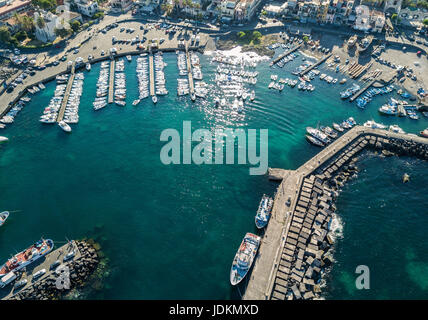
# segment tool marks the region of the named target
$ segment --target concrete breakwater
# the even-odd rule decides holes
[[[428,139],[407,134],[400,134],[357,126],[350,130],[296,170],[273,169],[269,171],[269,177],[274,180],[282,180],[276,194],[271,219],[263,237],[257,258],[243,298],[248,299],[270,299],[274,300],[297,299],[321,299],[321,279],[333,262],[333,258],[335,237],[334,233],[335,203],[340,187],[358,171],[356,164],[358,154],[367,148],[381,152],[384,156],[397,155],[414,156],[428,160]]]
[[[46,273],[37,280],[31,279],[32,273],[26,272],[22,273],[16,281],[27,279],[27,284],[21,288],[16,289],[12,288],[10,292],[1,299],[6,300],[46,300],[59,299],[63,297],[74,289],[84,286],[87,281],[95,272],[100,262],[99,249],[98,244],[91,244],[90,241],[71,241],[65,245],[49,253],[41,264],[37,266],[37,270],[45,269]],[[68,252],[74,252],[74,256],[68,259],[65,257]],[[52,269],[51,265],[56,261],[60,261],[59,265]]]

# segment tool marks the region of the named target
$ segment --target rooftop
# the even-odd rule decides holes
[[[0,17],[12,11],[16,10],[20,8],[28,5],[32,3],[31,2],[30,0],[12,0],[14,1],[5,2],[7,1],[0,2],[0,5],[4,3],[4,5],[0,6]]]

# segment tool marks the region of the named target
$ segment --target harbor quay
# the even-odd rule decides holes
[[[19,280],[26,284],[16,289],[13,285],[9,285],[0,290],[0,300],[33,300],[58,299],[75,287],[83,285],[93,273],[97,267],[100,260],[97,251],[98,247],[86,241],[82,241],[72,240],[54,250],[38,261],[28,266],[22,271],[17,272],[16,284]],[[45,272],[40,278],[34,275],[41,270],[45,270]]]
[[[269,179],[281,181],[276,193],[271,219],[264,234],[254,266],[243,296],[243,300],[271,300],[320,299],[322,291],[319,283],[323,270],[333,263],[334,236],[330,231],[330,225],[336,208],[334,202],[338,195],[338,189],[357,172],[357,155],[366,148],[375,149],[385,156],[398,155],[414,156],[428,160],[428,141],[423,138],[407,134],[400,134],[382,130],[356,126],[342,136],[296,170],[269,169]]]

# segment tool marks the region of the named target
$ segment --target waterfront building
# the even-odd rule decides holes
[[[31,9],[31,1],[29,0],[0,0],[0,20],[6,20],[11,17],[16,13],[22,13],[26,12]]]
[[[222,23],[229,23],[234,19],[235,13],[235,8],[238,2],[238,0],[222,0],[219,6],[221,19]]]
[[[91,17],[96,13],[99,11],[98,3],[96,1],[88,0],[74,0],[74,2],[77,8],[77,11],[82,14],[86,16]]]
[[[50,12],[41,11],[34,13],[35,29],[35,35],[37,39],[43,42],[50,42],[56,39],[55,29],[59,29],[64,28],[68,29],[69,27],[68,22],[61,18],[57,15]],[[41,25],[36,21],[42,20],[44,25]]]
[[[243,21],[248,21],[254,17],[255,13],[261,2],[261,0],[240,0],[237,4],[235,10],[235,19],[240,22]]]
[[[382,10],[386,13],[392,14],[395,13],[399,14],[401,9],[402,4],[402,0],[388,0],[384,1],[385,5],[384,6],[384,10]]]
[[[139,0],[138,4],[143,12],[150,13],[154,12],[160,5],[161,4],[161,0]],[[174,7],[174,5],[175,5],[173,0],[167,0],[169,1],[164,1],[164,3],[169,4]]]
[[[365,5],[361,5],[356,8],[356,18],[354,26],[354,29],[367,32],[371,31],[374,32],[382,32],[385,25],[385,15],[383,12],[372,9]]]
[[[111,0],[110,3],[111,11],[117,13],[124,13],[130,10],[134,2],[131,0]]]

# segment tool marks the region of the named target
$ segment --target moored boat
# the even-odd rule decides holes
[[[0,215],[0,226],[1,226],[5,223],[9,216],[9,212],[7,211],[3,211],[5,212],[1,212]]]
[[[12,271],[18,271],[29,265],[34,262],[43,257],[50,252],[51,252],[54,246],[54,242],[49,239],[41,239],[32,245],[28,248],[18,253],[11,258],[4,264],[0,268],[0,278]]]
[[[155,105],[157,102],[157,96],[155,95],[153,96],[152,97],[152,101]]]
[[[65,122],[64,121],[60,121],[58,124],[61,129],[66,132],[71,132],[72,130],[70,126]]]
[[[261,229],[265,227],[268,223],[270,218],[273,204],[273,199],[264,194],[260,202],[255,218],[255,223],[257,228]]]
[[[91,70],[91,65],[92,64],[88,63],[86,65],[86,70],[89,71]]]
[[[236,285],[240,283],[244,279],[251,267],[258,250],[260,244],[261,238],[256,235],[251,233],[247,233],[242,241],[240,246],[234,258],[231,269],[230,274],[230,281],[232,285]]]
[[[304,136],[306,137],[306,139],[312,144],[316,146],[323,147],[325,146],[325,144],[319,140],[312,136],[308,134]]]

